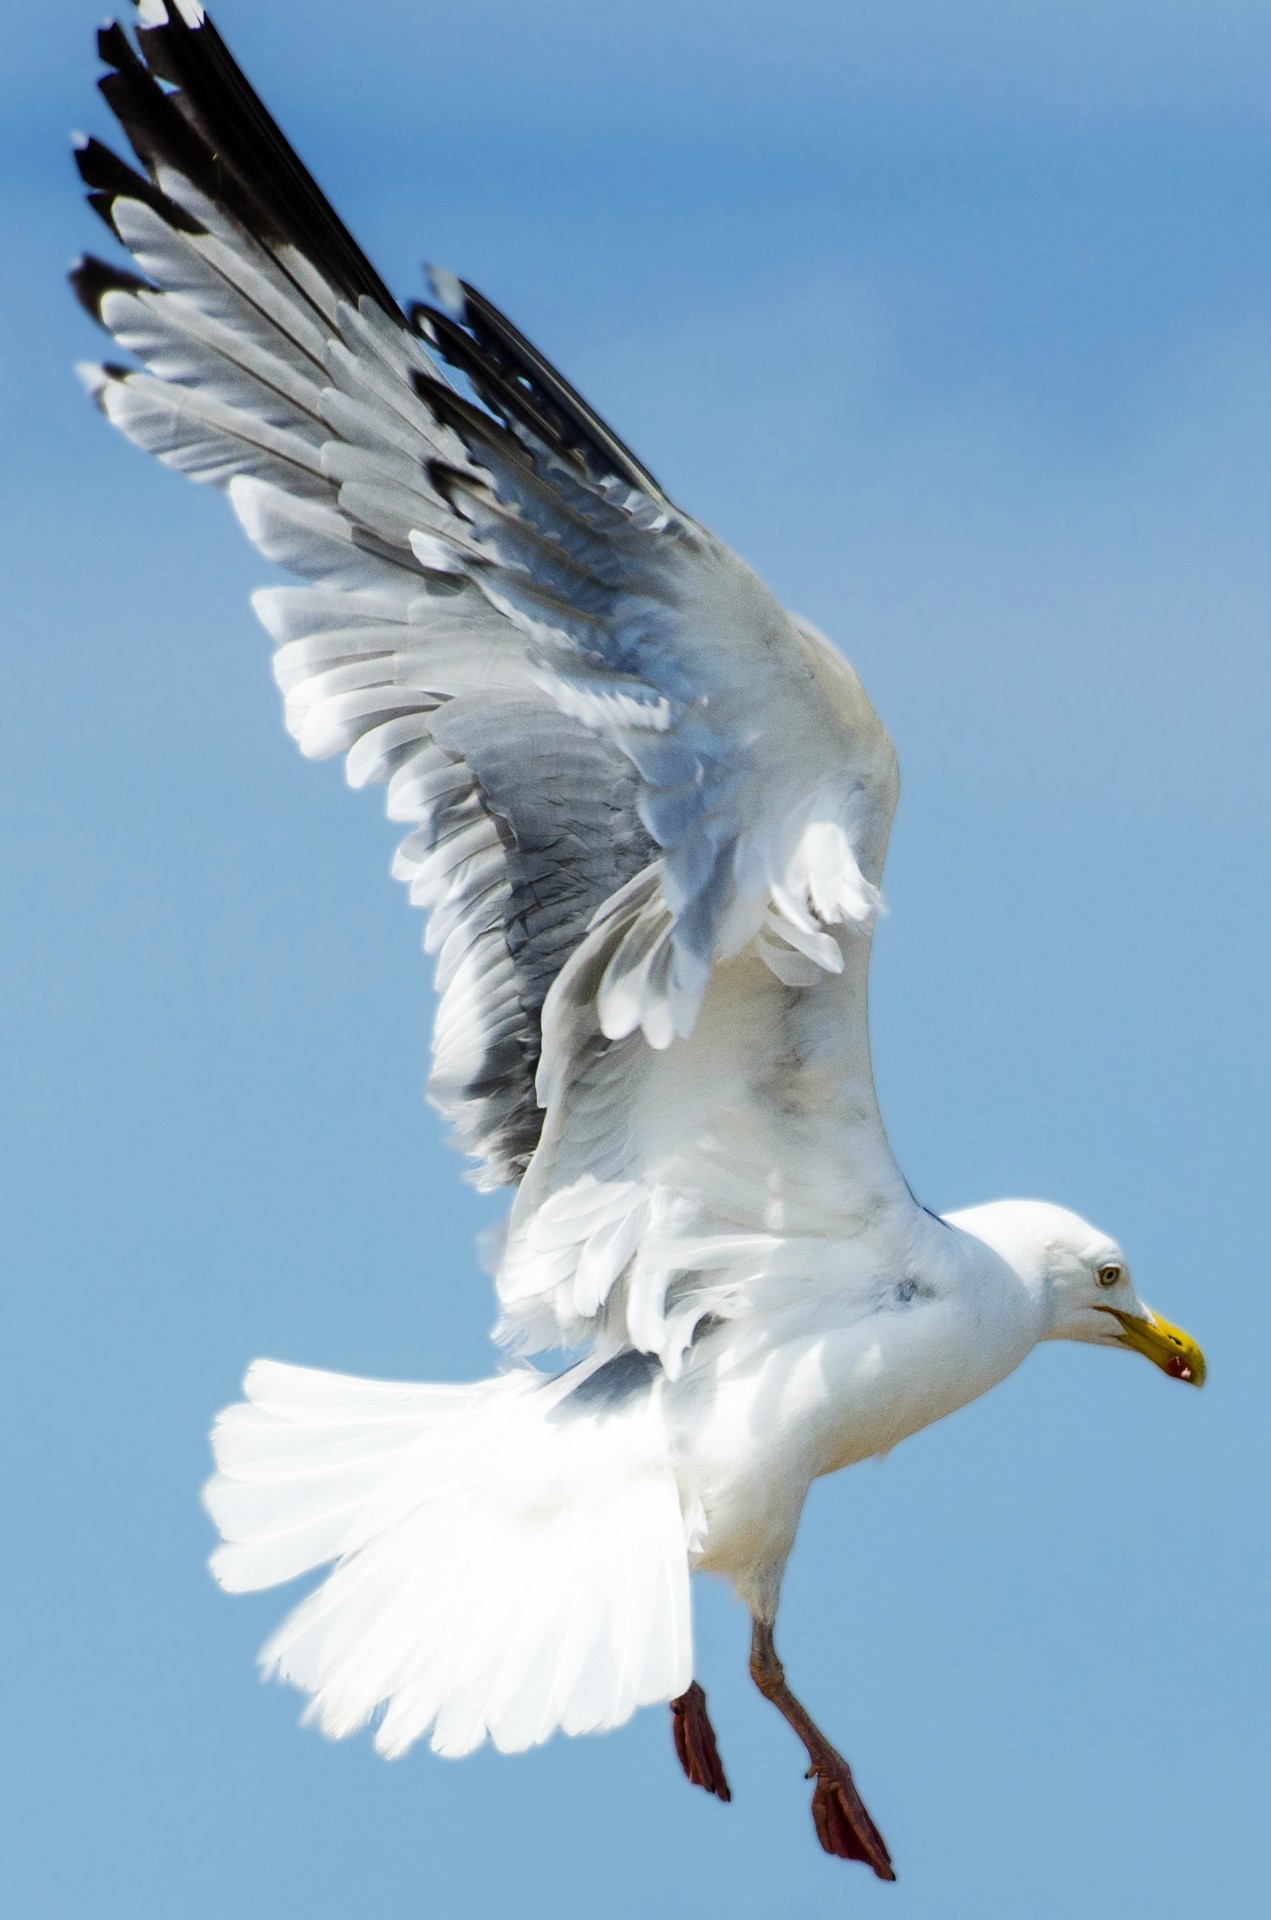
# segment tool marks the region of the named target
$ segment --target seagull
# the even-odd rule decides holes
[[[789,1688],[773,1637],[784,1570],[812,1481],[887,1450],[996,1385],[1046,1339],[1124,1347],[1197,1387],[1206,1369],[1197,1342],[1143,1304],[1119,1244],[1057,1205],[1010,1199],[939,1217],[917,1202],[889,1150],[869,1062],[866,974],[898,781],[893,747],[851,666],[664,491],[646,467],[502,313],[464,280],[434,269],[429,300],[400,307],[270,117],[197,0],[140,0],[134,40],[116,23],[100,31],[101,89],[133,156],[81,138],[76,157],[90,203],[136,265],[84,256],[71,272],[77,296],[128,358],[80,370],[98,407],[134,444],[227,497],[258,551],[299,582],[256,593],[291,734],[308,757],[343,756],[351,786],[384,785],[389,816],[406,827],[393,869],[426,914],[438,999],[429,1090],[483,1188],[515,1189],[495,1268],[504,1368],[477,1384],[384,1383],[258,1360],[212,1436],[218,1470],[204,1497],[222,1538],[211,1565],[223,1588],[253,1591],[333,1566],[263,1649],[263,1664],[310,1695],[309,1716],[334,1738],[374,1722],[376,1747],[394,1757],[425,1736],[445,1756],[613,1728],[647,1703],[669,1703],[675,1749],[688,1780],[726,1802],[731,1792],[692,1657],[690,1576],[723,1576],[750,1609],[752,1678],[804,1747],[820,1846],[893,1880],[892,1860],[844,1759]]]

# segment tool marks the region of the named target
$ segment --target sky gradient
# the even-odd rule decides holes
[[[377,1760],[366,1736],[335,1746],[297,1725],[300,1696],[256,1681],[253,1654],[291,1596],[223,1597],[207,1575],[206,1431],[255,1354],[391,1377],[470,1379],[489,1371],[492,1299],[472,1242],[500,1207],[471,1193],[421,1094],[432,1005],[418,922],[386,875],[395,829],[288,742],[247,593],[269,576],[220,501],[141,458],[91,413],[69,367],[105,349],[63,285],[71,256],[109,243],[79,199],[65,132],[109,126],[93,88],[96,9],[65,0],[12,22],[0,47],[5,633],[0,1257],[5,1275],[9,1573],[4,1881],[23,1920],[341,1920],[352,1913],[632,1920],[651,1911],[789,1920],[847,1912],[909,1920],[1154,1920],[1254,1911],[1264,1897],[1267,1760],[1266,1018],[1271,358],[1268,348],[1271,15],[1255,4],[801,0],[550,0],[469,10],[392,0],[222,0],[219,27],[395,291],[413,297],[432,258],[473,280],[552,356],[669,488],[850,655],[898,745],[903,779],[872,988],[876,1075],[893,1145],[917,1194],[936,1210],[1017,1194],[1073,1205],[1123,1241],[1144,1297],[1201,1339],[1211,1384],[1188,1394],[1129,1356],[1051,1346],[988,1398],[895,1452],[814,1489],[787,1582],[779,1637],[792,1683],[851,1759],[901,1876],[893,1889],[818,1853],[796,1743],[745,1678],[746,1617],[725,1591],[698,1583],[699,1661],[736,1797],[722,1808],[683,1783],[663,1713],[519,1758]]]

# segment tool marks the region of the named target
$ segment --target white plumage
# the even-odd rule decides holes
[[[102,31],[106,93],[143,171],[91,140],[78,153],[90,197],[139,271],[88,258],[73,275],[81,299],[140,365],[87,369],[87,387],[115,426],[170,466],[225,490],[251,542],[303,584],[258,593],[291,734],[309,757],[344,755],[351,785],[384,784],[389,814],[407,828],[393,869],[427,915],[439,997],[431,1092],[486,1184],[517,1187],[497,1272],[501,1339],[531,1353],[575,1347],[586,1357],[555,1376],[526,1367],[470,1387],[387,1385],[259,1362],[217,1428],[208,1506],[224,1538],[212,1565],[229,1590],[260,1588],[336,1563],[265,1649],[265,1665],[306,1690],[323,1729],[342,1736],[378,1715],[377,1745],[395,1755],[426,1734],[444,1754],[614,1726],[644,1702],[671,1699],[689,1777],[728,1797],[690,1657],[688,1575],[699,1566],[730,1576],[755,1616],[754,1676],[800,1733],[819,1781],[813,1806],[822,1843],[891,1877],[886,1852],[838,1756],[787,1691],[770,1637],[782,1572],[810,1481],[895,1442],[988,1388],[1045,1337],[1125,1342],[1198,1381],[1199,1350],[1142,1308],[1114,1243],[1060,1209],[1013,1202],[940,1221],[917,1204],[890,1155],[873,1088],[865,1003],[870,944],[897,784],[893,749],[850,666],[691,517],[500,313],[452,275],[436,275],[433,304],[403,314],[270,121],[195,0],[142,0],[139,58],[118,26]]]
[[[581,1734],[620,1724],[638,1706],[682,1692],[691,1680],[688,1585],[678,1491],[661,1428],[643,1399],[618,1418],[580,1415],[554,1422],[562,1389],[548,1390],[527,1370],[468,1387],[391,1386],[258,1361],[244,1383],[248,1399],[220,1416],[214,1438],[220,1472],[207,1491],[207,1504],[226,1541],[212,1561],[217,1577],[232,1592],[269,1586],[338,1559],[342,1566],[284,1625],[263,1651],[263,1665],[314,1694],[314,1714],[328,1734],[343,1735],[364,1724],[375,1703],[391,1703],[375,1734],[380,1751],[395,1756],[431,1729],[438,1752],[463,1755],[490,1735],[503,1750],[522,1750],[558,1728]]]

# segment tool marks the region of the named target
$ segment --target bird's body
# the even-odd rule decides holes
[[[918,1204],[891,1155],[875,1095],[868,1040],[866,975],[898,779],[892,745],[847,662],[686,513],[519,332],[470,286],[435,274],[435,303],[403,313],[288,147],[194,0],[141,0],[140,59],[119,27],[103,31],[104,91],[144,171],[88,140],[78,158],[92,201],[141,272],[89,258],[73,275],[81,299],[144,370],[112,363],[87,373],[101,410],[138,445],[228,495],[253,543],[304,583],[258,594],[292,733],[309,756],[345,754],[350,784],[384,783],[390,815],[408,827],[394,869],[426,912],[440,995],[430,1090],[486,1185],[516,1187],[496,1276],[503,1341],[533,1355],[574,1348],[574,1365],[516,1368],[469,1387],[395,1385],[259,1362],[217,1428],[209,1507],[224,1537],[213,1564],[226,1587],[256,1588],[337,1563],[269,1644],[267,1663],[309,1691],[320,1724],[341,1735],[378,1716],[377,1745],[396,1754],[424,1735],[447,1754],[617,1725],[639,1704],[668,1699],[688,1777],[728,1797],[703,1695],[693,1682],[688,1577],[700,1569],[731,1579],[755,1620],[751,1671],[808,1749],[821,1843],[891,1878],[889,1858],[841,1759],[787,1689],[772,1637],[783,1570],[812,1480],[890,1448],[999,1382],[1044,1338],[1133,1345],[1178,1377],[1200,1381],[1200,1351],[1139,1301],[1116,1243],[1060,1208],[1007,1201],[941,1220]]]
[[[1037,1305],[1009,1268],[981,1244],[929,1217],[893,1264],[869,1256],[872,1309],[864,1316],[849,1307],[858,1287],[846,1288],[842,1312],[790,1310],[752,1343],[705,1340],[701,1362],[686,1379],[665,1387],[667,1423],[676,1440],[682,1485],[705,1511],[701,1567],[726,1575],[763,1618],[775,1618],[777,1591],[811,1481],[886,1451],[996,1385],[1024,1359],[1039,1335]]]

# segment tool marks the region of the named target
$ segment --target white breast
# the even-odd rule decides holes
[[[723,1330],[715,1353],[709,1338],[684,1380],[666,1389],[667,1422],[676,1436],[677,1459],[686,1511],[697,1519],[697,1566],[727,1575],[751,1603],[775,1593],[811,1480],[890,1448],[988,1390],[1018,1365],[1038,1339],[1037,1303],[1007,1266],[976,1241],[941,1226],[931,1248],[932,1280],[879,1276],[872,1311],[841,1326],[788,1326],[786,1334],[748,1352]]]

